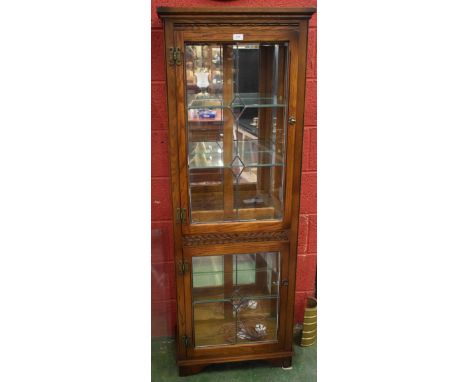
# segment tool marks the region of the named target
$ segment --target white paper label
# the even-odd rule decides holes
[[[242,41],[244,39],[244,35],[242,34],[233,34],[233,40],[236,41]]]

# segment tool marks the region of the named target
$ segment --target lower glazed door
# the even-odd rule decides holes
[[[263,352],[271,352],[280,351],[284,345],[284,314],[286,305],[288,264],[288,245],[281,243],[239,243],[235,244],[184,248],[184,257],[190,271],[185,276],[187,331],[186,336],[190,339],[187,354],[188,358],[235,355]]]

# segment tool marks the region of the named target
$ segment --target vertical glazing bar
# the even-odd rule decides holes
[[[276,325],[275,332],[276,338],[278,337],[279,323],[280,298],[280,294],[281,270],[281,256],[280,252],[273,253],[275,256],[272,262],[272,268],[277,270],[277,280],[278,284],[277,289],[277,298],[270,301],[271,302],[270,306],[271,312],[275,314]],[[271,271],[273,274],[273,269]]]
[[[224,298],[227,299],[231,297],[233,289],[233,255],[223,255],[224,271]],[[233,309],[232,305],[226,303],[224,306],[224,316],[226,320],[231,319],[233,314]]]
[[[274,45],[260,45],[260,57],[259,64],[261,68],[259,82],[259,95],[261,99],[273,96],[274,64]],[[258,133],[259,147],[265,149],[258,153],[258,162],[265,164],[271,161],[270,154],[265,150],[272,151],[272,129],[273,119],[272,114],[273,108],[268,107],[264,108],[259,108]],[[258,168],[257,194],[261,194],[265,197],[271,195],[270,185],[271,171],[271,166],[266,166]]]
[[[224,174],[224,220],[234,220],[233,185],[233,174],[230,168],[230,165],[233,159],[233,116],[230,110],[224,108],[222,112],[223,118],[223,152]],[[233,72],[233,52],[232,45],[224,44],[222,48],[223,68],[223,104],[226,105],[232,101],[233,97],[233,82],[232,78]]]
[[[261,294],[268,294],[267,285],[267,270],[268,264],[265,257],[271,254],[265,254],[257,253],[254,254],[255,258],[255,281],[256,293]]]

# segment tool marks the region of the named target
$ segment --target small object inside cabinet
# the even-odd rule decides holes
[[[194,374],[211,364],[252,360],[267,360],[279,366],[291,366],[293,351],[293,325],[302,148],[308,23],[315,8],[174,8],[160,7],[157,13],[164,23],[170,156],[177,297],[177,359],[180,375]]]

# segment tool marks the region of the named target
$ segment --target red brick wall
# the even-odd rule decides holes
[[[240,0],[226,1],[204,0],[152,0],[152,7],[152,48],[152,157],[152,274],[152,336],[173,335],[176,321],[176,313],[174,264],[168,152],[168,134],[165,83],[163,37],[162,24],[156,13],[156,7],[160,6],[195,7],[210,6],[214,7],[227,6],[256,7],[268,6],[281,7],[303,7],[316,6],[316,0]],[[317,219],[316,212],[317,169],[316,150],[317,131],[316,92],[317,73],[316,66],[316,15],[314,15],[309,25],[309,38],[306,97],[304,147],[302,175],[300,222],[295,310],[295,322],[302,322],[306,295],[314,293],[314,286],[317,245],[316,234]]]

